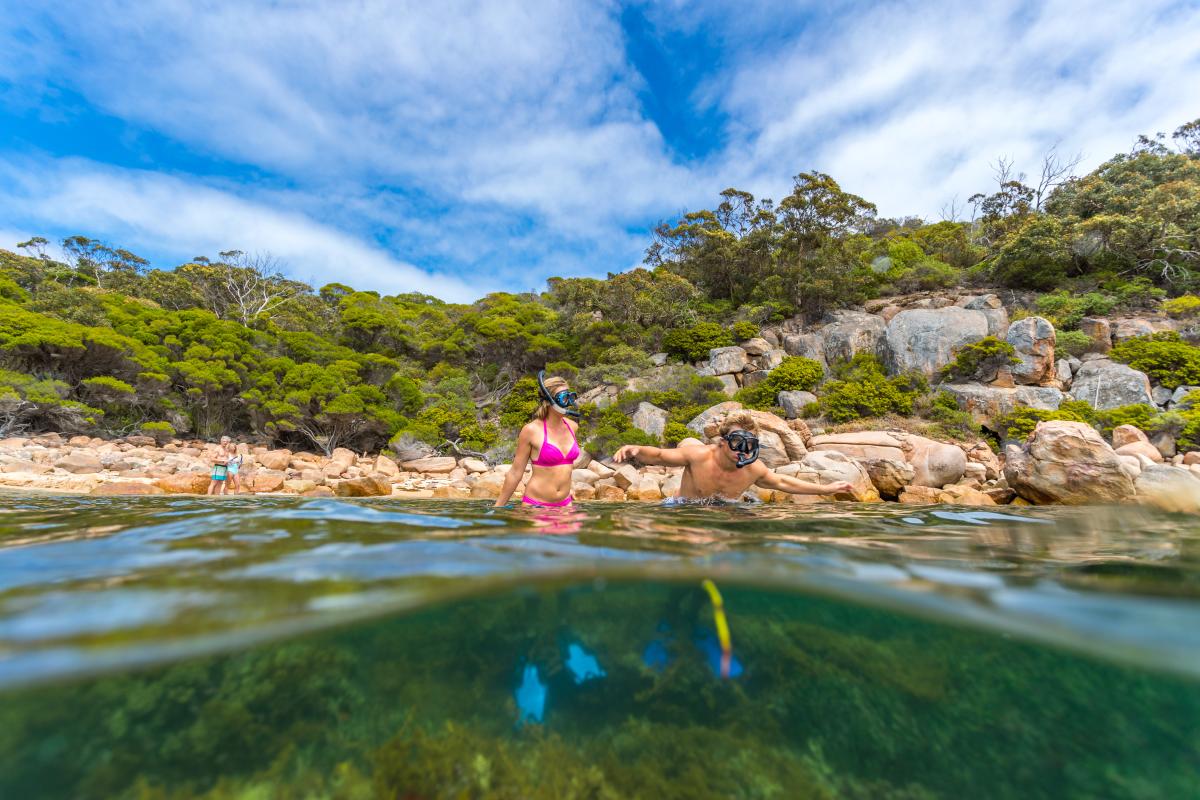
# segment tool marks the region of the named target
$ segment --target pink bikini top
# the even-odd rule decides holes
[[[556,446],[549,442],[546,419],[543,423],[544,439],[538,454],[531,464],[535,466],[544,467],[550,467],[566,465],[571,465],[580,454],[580,450],[574,433],[569,424],[565,425],[572,433],[573,444],[569,452],[564,455]]]

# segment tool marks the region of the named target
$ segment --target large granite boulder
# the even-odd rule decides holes
[[[403,462],[402,466],[405,471],[432,474],[448,473],[455,469],[457,465],[456,460],[449,456],[430,456],[422,458]]]
[[[956,482],[962,477],[966,469],[967,458],[961,447],[902,432],[862,431],[811,437],[811,450],[818,452],[838,452],[859,461],[884,460],[904,462],[915,469],[911,485],[938,487]]]
[[[266,469],[279,471],[286,470],[290,464],[292,456],[291,450],[286,449],[280,449],[276,450],[269,450],[255,454],[255,460],[257,464]]]
[[[765,339],[760,337],[754,337],[744,342],[739,346],[750,356],[760,356],[767,352],[771,347],[770,343]]]
[[[839,452],[852,458],[864,461],[873,460],[896,460],[906,462],[905,453],[905,443],[898,433],[879,431],[858,431],[844,433],[813,436],[810,445],[811,450],[819,452]]]
[[[875,502],[881,499],[864,467],[856,461],[838,452],[811,452],[805,456],[801,463],[804,470],[815,473],[817,483],[824,484],[841,481],[849,482],[852,488],[848,494],[834,494],[834,499],[854,500],[860,502]]]
[[[1148,376],[1124,364],[1101,358],[1084,362],[1074,375],[1070,393],[1073,399],[1086,401],[1100,410],[1133,404],[1144,404],[1155,408]]]
[[[887,325],[884,320],[876,315],[853,311],[837,311],[832,314],[833,321],[820,328],[825,359],[830,363],[849,360],[859,353],[869,353],[880,358],[884,357]]]
[[[1143,468],[1135,483],[1137,501],[1169,511],[1192,513],[1200,513],[1200,480],[1193,471],[1185,467],[1157,464]]]
[[[966,472],[967,458],[963,450],[958,446],[918,436],[907,436],[911,448],[906,453],[906,461],[916,469],[912,485],[938,487],[958,482]]]
[[[972,383],[959,384],[943,384],[937,388],[952,395],[956,400],[960,409],[968,411],[977,422],[994,431],[996,420],[1022,406],[1051,410],[1057,409],[1065,398],[1064,393],[1055,387],[1024,386],[1008,388]]]
[[[980,296],[965,298],[960,302],[961,306],[969,310],[977,310],[984,314],[988,324],[988,335],[1000,338],[1005,337],[1009,326],[1009,316],[1001,300],[996,294],[987,294]]]
[[[887,360],[892,372],[919,371],[931,377],[952,360],[955,351],[963,346],[980,340],[988,334],[988,320],[981,311],[954,307],[937,309],[912,309],[900,312],[888,323],[886,328]]]
[[[640,402],[631,419],[632,426],[656,438],[661,438],[665,429],[669,415],[667,411],[648,402]]]
[[[813,393],[805,391],[788,390],[779,392],[777,396],[777,403],[784,410],[786,418],[794,419],[800,416],[805,407],[817,401],[817,397]]]
[[[915,469],[909,464],[901,460],[889,459],[873,459],[864,461],[863,465],[875,487],[882,497],[895,498],[908,486],[912,483],[915,477]]]
[[[746,369],[749,364],[749,356],[743,348],[736,346],[714,348],[709,351],[709,366],[714,375],[736,374]]]
[[[1039,317],[1028,317],[1012,323],[1009,327],[1006,338],[1007,342],[1013,346],[1020,363],[1011,366],[1012,376],[1017,384],[1036,385],[1047,383],[1056,379],[1055,351],[1056,333],[1052,324],[1046,319]]]
[[[53,463],[55,467],[75,474],[93,474],[101,472],[104,468],[100,459],[91,453],[76,451]]]
[[[808,333],[806,334],[788,334],[783,337],[783,349],[787,355],[804,357],[826,365],[823,336],[819,333]]]
[[[1083,318],[1079,324],[1079,330],[1092,339],[1087,351],[1105,354],[1112,349],[1112,329],[1108,320],[1101,318]]]
[[[1084,423],[1065,421],[1040,422],[1024,445],[1010,444],[1006,450],[1004,474],[1008,484],[1022,498],[1033,503],[1050,503],[1077,504],[1119,502],[1134,496],[1134,483],[1122,466],[1120,458],[1093,427]]]
[[[687,423],[686,427],[700,437],[704,437],[706,427],[714,420],[718,420],[731,411],[741,409],[743,404],[735,401],[726,401],[710,407],[699,414]]]

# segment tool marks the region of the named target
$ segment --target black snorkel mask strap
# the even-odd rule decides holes
[[[537,381],[541,397],[551,404],[560,408],[566,408],[566,415],[571,417],[576,420],[580,419],[580,412],[572,406],[564,406],[557,402],[545,387],[544,380],[545,369],[541,369],[537,375]]]
[[[740,469],[748,466],[758,460],[760,453],[760,447],[758,439],[750,434],[746,433],[738,436],[739,430],[723,437],[728,444],[737,454],[736,467]]]

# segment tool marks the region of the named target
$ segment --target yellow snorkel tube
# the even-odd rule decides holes
[[[714,622],[721,651],[721,678],[730,678],[732,659],[732,647],[730,631],[724,609],[722,596],[713,581],[704,578],[702,585],[710,597],[713,606]]]

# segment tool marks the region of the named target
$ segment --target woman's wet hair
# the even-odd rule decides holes
[[[546,390],[551,396],[565,389],[569,389],[569,385],[565,379],[557,376],[544,378],[543,385]],[[539,404],[535,412],[535,418],[541,420],[546,420],[552,409],[552,402],[543,396],[539,396]]]

